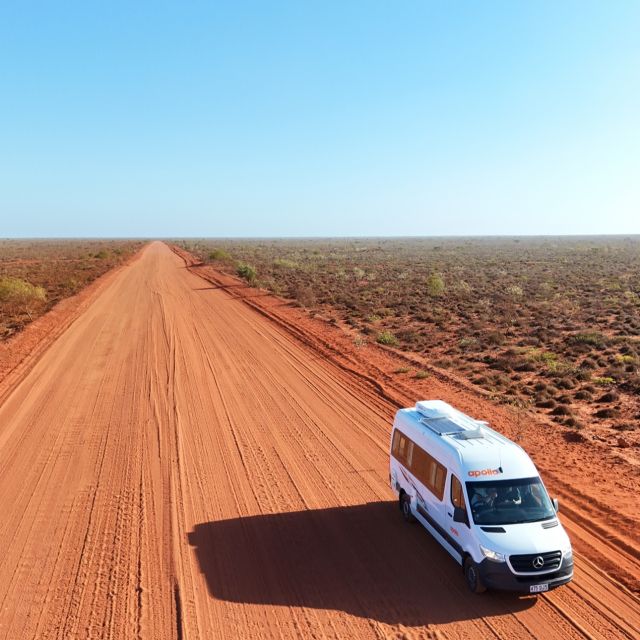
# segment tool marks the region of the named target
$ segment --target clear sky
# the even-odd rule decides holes
[[[124,2],[6,0],[0,3],[0,236],[319,236],[640,233],[640,2],[505,0],[501,2],[389,1]]]

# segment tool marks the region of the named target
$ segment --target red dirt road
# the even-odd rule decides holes
[[[387,445],[394,406],[358,377],[342,370],[243,303],[186,270],[183,261],[162,243],[154,243],[134,262],[109,279],[95,301],[55,342],[0,407],[0,639],[43,638],[397,638],[585,638],[640,637],[640,599],[579,553],[574,583],[538,598],[498,594],[474,596],[466,592],[459,567],[420,527],[403,525],[387,484]],[[626,562],[630,571],[640,563],[632,552],[611,548],[612,561]],[[571,535],[593,535],[586,524],[566,519]]]

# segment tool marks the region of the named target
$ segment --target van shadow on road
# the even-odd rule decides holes
[[[211,597],[232,602],[304,607],[344,611],[353,615],[392,624],[399,623],[412,626],[467,620],[480,617],[510,614],[534,606],[536,598],[495,592],[476,596],[467,591],[460,567],[420,525],[408,525],[403,522],[395,502],[375,502],[353,506],[243,517],[199,524],[188,535],[189,543],[193,545]]]

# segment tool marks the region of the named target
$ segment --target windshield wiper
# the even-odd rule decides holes
[[[543,521],[548,520],[553,516],[545,516],[541,518],[527,519],[522,519],[513,521],[506,523],[501,523],[504,524],[510,524],[531,523],[539,522]]]

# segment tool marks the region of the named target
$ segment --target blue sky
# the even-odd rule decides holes
[[[319,236],[640,233],[640,2],[343,2],[59,2],[1,2],[0,7],[0,236]]]

